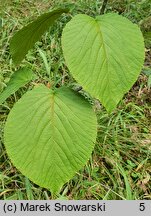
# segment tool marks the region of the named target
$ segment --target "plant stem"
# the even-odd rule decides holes
[[[101,8],[100,9],[100,16],[102,13],[103,15],[106,8],[108,0],[104,0]]]

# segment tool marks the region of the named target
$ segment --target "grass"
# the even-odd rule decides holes
[[[97,100],[94,105],[97,114],[98,122],[98,136],[94,151],[89,161],[84,168],[77,173],[72,180],[65,184],[61,191],[58,195],[58,199],[103,199],[107,200],[144,199],[151,199],[151,123],[151,91],[147,84],[147,77],[142,74],[129,93],[123,99],[116,110],[109,115]],[[81,13],[85,13],[93,16],[99,13],[101,1],[84,1],[80,0],[76,1],[51,1],[51,5],[47,0],[40,1],[15,0],[11,1],[6,1],[5,7],[1,5],[1,15],[3,22],[2,30],[0,33],[0,44],[2,45],[0,49],[0,68],[1,74],[0,81],[0,88],[3,89],[15,69],[9,51],[9,43],[10,39],[16,30],[20,28],[42,12],[47,11],[52,7],[64,3],[74,2],[73,14]],[[33,87],[33,82],[19,90],[6,101],[0,108],[0,200],[25,199],[52,199],[50,191],[39,187],[31,182],[28,178],[22,175],[13,165],[7,156],[3,142],[3,130],[7,116],[14,103],[27,91]],[[56,74],[55,80],[59,86],[65,84],[76,86],[73,79],[68,75],[68,71],[65,65],[60,45],[60,37],[62,29],[66,22],[70,19],[70,14],[68,16],[61,18],[61,22],[56,23],[52,29],[42,37],[42,40],[36,44],[35,48],[29,52],[22,65],[27,65],[35,72],[38,77],[37,82],[44,82],[44,79],[48,80],[51,75],[50,71]],[[116,5],[114,0],[110,0],[106,11],[117,11],[135,22],[139,24],[148,16],[149,1],[119,1]],[[149,59],[151,54],[149,49],[146,53],[146,60],[145,65],[149,68],[151,67]]]

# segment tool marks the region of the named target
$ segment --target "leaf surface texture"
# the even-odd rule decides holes
[[[95,114],[92,108],[86,100],[80,95],[65,87],[53,91],[42,85],[28,92],[15,104],[8,117],[5,128],[5,144],[7,152],[15,166],[25,175],[38,185],[49,189],[54,193],[60,190],[61,186],[74,176],[77,171],[84,166],[90,156],[95,144],[97,129],[97,123]]]
[[[141,32],[137,25],[134,24],[126,18],[113,13],[109,13],[104,15],[98,16],[95,19],[86,15],[78,14],[68,23],[64,29],[62,37],[62,46],[65,59],[68,67],[71,73],[78,83],[95,98],[99,99],[109,112],[115,109],[116,106],[126,92],[128,92],[137,79],[143,65],[144,59],[144,46],[143,37]]]

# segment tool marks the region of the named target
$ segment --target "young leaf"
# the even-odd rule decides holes
[[[22,68],[20,69],[14,73],[10,79],[10,80],[7,85],[7,86],[1,94],[0,92],[0,104],[2,104],[10,95],[14,93],[21,87],[25,85],[32,80],[33,76],[33,72],[30,69],[26,68]]]
[[[24,27],[14,35],[10,43],[10,52],[11,52],[14,63],[19,64],[24,58],[27,53],[33,46],[41,37],[48,29],[51,25],[53,25],[57,18],[58,19],[61,15],[62,13],[66,13],[70,10],[64,8],[60,8],[47,13],[46,13],[38,17],[37,19],[26,26]]]
[[[65,87],[53,91],[42,85],[37,87],[31,91],[26,93],[14,106],[9,115],[6,123],[4,135],[6,149],[15,166],[25,175],[38,185],[49,189],[54,193],[59,191],[62,185],[66,182],[86,163],[90,156],[93,149],[96,138],[97,124],[96,117],[90,105],[83,97],[71,90]]]
[[[113,13],[109,13],[101,16],[97,16],[95,19],[86,15],[77,15],[68,23],[64,29],[62,37],[62,46],[65,59],[68,67],[72,75],[79,83],[86,90],[94,97],[99,99],[109,112],[115,109],[116,106],[126,92],[129,90],[136,80],[141,70],[144,60],[144,44],[142,35],[138,27],[127,19],[119,15]]]

